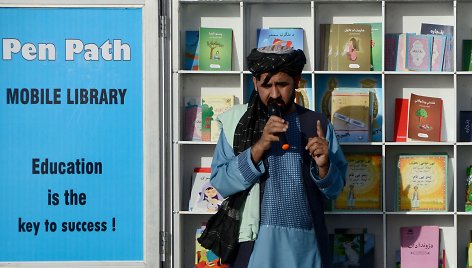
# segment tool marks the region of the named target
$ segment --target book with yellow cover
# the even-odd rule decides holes
[[[346,184],[341,193],[336,200],[334,200],[333,210],[358,210],[362,211],[367,210],[381,210],[381,176],[382,172],[381,155],[373,154],[346,154],[346,159],[348,163],[348,168],[346,174]]]
[[[448,154],[439,154],[435,155],[400,155],[398,159],[396,197],[396,207],[398,211],[447,211],[447,178],[448,158]]]
[[[235,101],[235,95],[208,95],[202,97],[202,141],[208,141],[217,142],[220,134],[220,130],[216,121],[217,116],[226,111],[230,109],[234,105]]]

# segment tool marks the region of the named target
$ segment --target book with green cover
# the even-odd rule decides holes
[[[371,27],[371,71],[382,71],[382,23],[361,23],[364,24],[369,24]]]
[[[463,44],[462,61],[462,67],[464,71],[471,71],[472,69],[472,40],[463,40]]]
[[[233,31],[229,28],[209,28],[201,27],[199,34],[200,41],[199,42],[199,65],[198,63],[199,70],[214,71],[230,71],[232,67],[232,49]]]

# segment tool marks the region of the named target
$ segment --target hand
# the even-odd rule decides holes
[[[308,138],[308,142],[305,149],[308,150],[310,155],[316,163],[318,167],[319,171],[319,175],[323,178],[328,172],[329,168],[329,159],[328,142],[325,138],[323,130],[322,130],[320,121],[318,119],[317,124],[317,137]]]
[[[261,138],[252,146],[251,155],[252,153],[252,159],[255,164],[262,160],[264,153],[271,148],[272,142],[279,141],[278,133],[286,132],[288,128],[288,123],[284,119],[274,115],[270,116],[265,125],[263,131]]]

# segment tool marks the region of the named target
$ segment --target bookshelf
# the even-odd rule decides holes
[[[257,43],[256,32],[258,28],[279,27],[295,27],[304,29],[304,51],[308,59],[303,74],[309,76],[315,91],[317,78],[335,75],[376,76],[381,81],[383,110],[382,141],[361,143],[345,143],[341,145],[345,153],[377,153],[382,155],[383,177],[382,188],[382,210],[378,212],[326,212],[328,230],[332,232],[336,228],[363,227],[375,235],[375,267],[395,267],[395,251],[400,248],[400,226],[435,224],[440,227],[442,244],[446,251],[448,267],[459,267],[466,264],[466,248],[472,223],[472,214],[464,213],[466,167],[471,164],[472,143],[459,142],[458,121],[459,110],[472,110],[472,72],[462,72],[462,39],[472,39],[472,3],[465,1],[406,1],[371,1],[367,0],[347,1],[275,1],[263,0],[241,1],[200,1],[172,0],[172,119],[173,158],[172,197],[173,214],[172,219],[172,267],[193,267],[195,231],[210,215],[187,212],[191,173],[194,167],[210,165],[215,143],[183,141],[183,99],[187,96],[199,96],[209,93],[235,94],[237,103],[244,103],[248,97],[248,84],[251,78],[246,66],[245,57]],[[320,23],[355,23],[381,22],[383,34],[407,32],[420,33],[421,22],[454,26],[454,67],[452,72],[405,72],[383,71],[357,72],[331,72],[322,70],[320,63],[321,54],[319,40]],[[396,212],[394,208],[396,161],[399,153],[448,153],[449,161],[447,181],[448,207],[446,212]],[[409,97],[411,92],[440,97],[444,100],[442,135],[441,142],[393,142],[395,98]],[[220,72],[191,71],[183,70],[183,56],[185,45],[185,30],[198,30],[199,27],[221,27],[233,29],[233,52],[232,71]],[[310,101],[316,103],[314,92]]]

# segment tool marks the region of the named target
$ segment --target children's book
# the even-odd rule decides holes
[[[332,92],[331,103],[332,114],[331,117],[331,122],[336,133],[337,139],[341,142],[369,142],[371,139],[371,127],[373,108],[373,94],[369,89],[363,88],[337,88]]]
[[[443,64],[446,45],[446,36],[436,35],[433,38],[432,52],[431,61],[431,71],[442,71]]]
[[[472,71],[472,40],[463,40],[462,53],[462,70],[467,71]]]
[[[399,211],[447,211],[447,190],[448,154],[438,154],[436,155],[399,155],[397,164],[396,209]]]
[[[346,154],[345,156],[348,163],[348,166],[346,174],[346,184],[343,190],[334,202],[333,209],[338,211],[355,210],[359,211],[374,210],[378,211],[381,210],[381,182],[382,170],[381,155],[359,154]]]
[[[406,58],[406,66],[408,70],[421,71],[431,71],[431,54],[433,41],[433,37],[430,35],[419,35],[408,33],[406,36],[406,47],[407,51]]]
[[[217,142],[221,131],[216,120],[217,116],[226,111],[230,109],[235,104],[235,99],[234,95],[208,95],[202,97],[202,141],[208,141]]]
[[[336,24],[331,26],[330,40],[330,44],[335,50],[336,55],[332,59],[334,62],[330,65],[333,67],[329,70],[336,71],[370,71],[371,67],[371,25],[367,24]]]
[[[192,187],[189,202],[189,211],[202,213],[215,212],[218,210],[223,200],[224,199],[210,183],[211,169],[207,167],[199,167],[194,169],[192,176]]]
[[[412,93],[410,98],[409,107],[408,132],[408,138],[413,140],[426,141],[434,141],[438,142],[441,141],[442,116],[443,104],[441,98],[417,95]]]
[[[184,66],[184,70],[198,70],[198,53],[199,35],[199,31],[185,31],[185,47]]]
[[[315,76],[315,83],[316,87],[315,96],[316,104],[315,102],[316,111],[325,114],[327,118],[331,118],[331,100],[332,92],[335,88],[350,87],[354,88],[357,87],[368,89],[373,92],[373,110],[371,132],[371,142],[382,142],[383,105],[383,92],[381,75],[373,74],[351,75],[353,74],[330,74],[328,75],[319,75]]]
[[[207,28],[201,27],[199,33],[199,62],[198,64],[199,70],[214,71],[230,71],[232,67],[232,56],[233,34],[232,28]]]
[[[196,97],[186,97],[184,103],[185,101],[184,112],[184,133],[183,138],[187,141],[201,141],[202,115],[201,99]]]
[[[395,110],[394,133],[394,141],[397,142],[406,142],[407,140],[408,117],[409,99],[400,98],[396,98],[395,101]]]
[[[439,261],[439,249],[440,243],[439,230],[439,226],[412,226],[410,227],[400,227],[401,261],[401,268],[407,268],[430,267],[434,268],[438,267]]]
[[[228,268],[230,267],[226,264],[221,264],[220,258],[213,252],[201,246],[197,240],[202,234],[205,228],[205,226],[201,226],[203,227],[197,229],[196,231],[195,242],[195,268]]]
[[[336,229],[333,236],[332,249],[333,250],[332,257],[332,268],[355,267],[360,267],[361,263],[364,253],[364,233],[361,229],[360,231],[349,229]]]
[[[461,142],[471,142],[472,140],[472,111],[460,111],[459,117],[460,139]]]
[[[295,103],[296,103],[306,108],[313,110],[315,109],[314,105],[313,96],[313,88],[312,84],[311,75],[307,74],[302,74],[301,78],[299,82],[299,86],[295,91]]]
[[[304,42],[304,30],[301,28],[262,28],[259,34],[257,47],[259,48],[268,46],[277,45],[291,47],[295,49],[299,49],[303,50]]]

